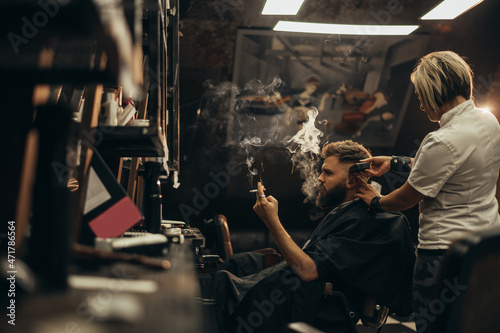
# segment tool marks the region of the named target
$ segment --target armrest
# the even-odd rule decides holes
[[[273,253],[275,254],[268,254],[264,255],[264,259],[266,267],[269,267],[283,260],[282,256],[278,253]]]
[[[264,256],[265,267],[269,267],[279,262],[283,259],[281,255],[273,248],[263,248],[265,249],[261,249],[253,251],[253,252],[263,254]]]
[[[253,252],[254,252],[266,255],[269,254],[277,254],[276,250],[273,248],[262,248],[264,249],[260,249],[252,251]]]

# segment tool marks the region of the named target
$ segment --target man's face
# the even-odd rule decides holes
[[[319,207],[324,208],[335,206],[345,201],[347,193],[347,188],[346,186],[348,174],[348,166],[341,164],[336,156],[329,156],[324,161],[322,168],[322,172],[318,179],[320,181],[319,192],[316,203]]]

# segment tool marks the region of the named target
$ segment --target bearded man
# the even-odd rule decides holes
[[[204,297],[216,298],[219,332],[280,332],[288,322],[302,321],[328,332],[353,332],[357,316],[350,323],[348,313],[360,313],[365,299],[369,297],[377,300],[379,304],[389,307],[390,311],[402,316],[412,314],[411,282],[415,257],[407,220],[402,214],[385,212],[381,213],[372,212],[364,202],[354,197],[358,190],[360,181],[366,181],[361,175],[349,173],[349,168],[360,160],[371,157],[369,151],[359,144],[349,140],[327,144],[322,151],[323,163],[321,169],[319,192],[316,202],[318,206],[327,209],[328,213],[318,225],[301,248],[288,235],[278,216],[278,201],[272,196],[265,196],[263,186],[259,182],[254,210],[268,228],[285,260],[250,276],[238,277],[228,271],[218,271],[210,283],[202,283]],[[331,285],[334,293],[343,297],[331,298],[325,297],[325,285]]]

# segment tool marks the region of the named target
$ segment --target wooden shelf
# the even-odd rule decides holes
[[[164,147],[160,132],[154,127],[119,127],[101,126],[93,130],[96,137],[95,147],[103,155],[117,157],[164,157]]]
[[[23,196],[21,203],[8,199],[9,209],[6,221],[16,221],[16,229],[22,241],[26,230],[32,230],[26,240],[28,264],[38,282],[35,290],[16,301],[17,324],[22,332],[31,332],[44,325],[59,332],[66,330],[69,321],[85,331],[128,332],[148,331],[203,332],[204,308],[194,300],[200,298],[193,247],[190,238],[179,244],[171,242],[166,258],[172,264],[168,272],[128,262],[107,263],[91,261],[85,263],[69,259],[70,244],[82,239],[81,234],[90,229],[85,216],[86,195],[94,195],[87,187],[93,175],[92,160],[97,151],[109,159],[110,165],[123,163],[118,157],[132,157],[128,163],[129,185],[142,207],[142,188],[148,177],[137,178],[139,157],[167,157],[175,169],[168,168],[160,177],[167,178],[170,170],[179,170],[179,0],[124,0],[118,1],[96,0],[0,0],[0,30],[5,38],[0,39],[0,83],[4,89],[7,110],[15,115],[12,127],[14,133],[7,145],[11,167],[4,191],[12,198]],[[89,321],[77,312],[97,292],[67,288],[68,272],[106,277],[136,278],[154,281],[158,287],[158,293],[138,294],[127,301],[145,309],[136,319],[110,317]],[[136,119],[149,120],[149,127],[123,127],[99,126],[99,118],[108,101],[131,97],[138,104]],[[99,192],[110,194],[116,186],[112,177],[110,181],[101,181]],[[5,319],[0,324],[0,331],[10,330]],[[55,264],[43,265],[44,257],[50,257]],[[70,120],[73,113],[78,113],[78,122]],[[165,156],[168,141],[171,156]],[[109,223],[120,222],[115,218],[109,218]]]
[[[78,84],[99,83],[120,85],[128,89],[134,89],[136,84],[142,79],[137,76],[139,65],[135,63],[137,58],[135,44],[140,43],[140,38],[132,25],[140,24],[140,18],[130,19],[130,12],[134,10],[134,0],[128,0],[129,6],[111,5],[102,1],[82,0],[73,0],[62,2],[47,2],[43,7],[38,0],[4,0],[1,5],[2,11],[0,23],[0,30],[7,33],[0,43],[0,53],[2,57],[0,68],[2,79],[15,84],[38,83],[64,84],[69,83]],[[100,61],[102,52],[106,55],[106,61]]]

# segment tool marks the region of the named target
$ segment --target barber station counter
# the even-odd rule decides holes
[[[81,266],[73,267],[68,279],[69,288],[60,292],[29,294],[16,299],[15,326],[8,323],[4,315],[0,325],[0,332],[48,332],[52,333],[103,332],[169,332],[196,333],[203,332],[203,306],[195,301],[200,295],[198,276],[195,266],[195,255],[191,238],[185,238],[184,242],[170,244],[168,253],[163,258],[170,263],[169,269],[155,268],[129,262],[119,262],[85,268]]]

